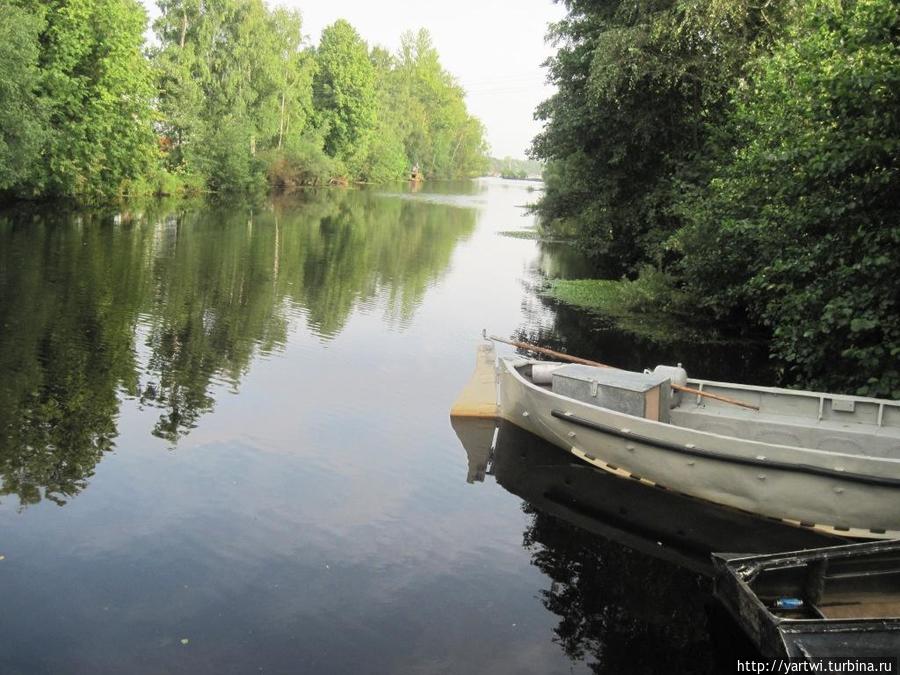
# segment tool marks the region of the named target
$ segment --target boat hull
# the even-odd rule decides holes
[[[798,526],[858,539],[900,539],[900,477],[890,472],[900,471],[900,463],[889,459],[801,449],[727,437],[627,415],[559,395],[529,382],[515,368],[528,362],[521,359],[505,357],[498,360],[498,409],[501,417],[567,451],[586,462],[627,479],[634,480]]]

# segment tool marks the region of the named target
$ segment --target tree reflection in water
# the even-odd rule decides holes
[[[358,308],[383,306],[387,322],[408,323],[428,287],[447,269],[454,247],[473,232],[476,214],[473,209],[380,196],[367,191],[324,191],[261,204],[233,203],[218,206],[157,203],[126,212],[21,209],[0,214],[0,461],[1,494],[17,495],[22,506],[48,499],[62,505],[84,487],[104,453],[114,447],[121,396],[128,396],[162,411],[151,433],[174,445],[214,408],[217,384],[237,389],[257,356],[282,349],[290,326],[300,321],[323,342],[335,338]]]
[[[523,537],[524,546],[531,552],[533,564],[552,581],[549,589],[541,591],[541,601],[549,611],[559,616],[554,638],[572,660],[590,659],[591,669],[599,673],[715,672],[706,608],[711,601],[709,582],[695,574],[662,560],[652,558],[588,533],[560,519],[542,512],[526,502],[522,509],[533,518]]]
[[[16,218],[0,218],[0,371],[4,374],[0,384],[0,494],[17,494],[22,506],[39,502],[42,497],[61,505],[83,489],[97,462],[114,444],[119,391],[134,391],[137,379],[137,367],[133,347],[134,318],[140,305],[139,280],[141,265],[140,252],[128,244],[130,234],[112,226],[109,216],[82,214],[68,218],[50,214],[35,216],[25,213]]]
[[[594,468],[510,423],[454,417],[451,423],[468,456],[468,482],[483,482],[486,475],[493,475],[498,485],[523,500],[521,507],[529,521],[522,540],[532,562],[549,580],[548,588],[538,592],[543,605],[559,618],[553,638],[573,661],[586,662],[597,673],[717,672],[733,669],[735,657],[753,657],[752,647],[712,597],[710,551],[767,551],[824,544],[823,537],[811,534],[799,539],[797,529],[626,480]]]

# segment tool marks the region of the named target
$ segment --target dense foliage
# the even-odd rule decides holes
[[[822,0],[745,5],[739,0],[704,4],[704,12],[727,12],[730,17],[721,31],[704,30],[690,20],[699,5],[688,0],[651,3],[569,3],[569,18],[555,29],[563,44],[550,69],[561,83],[560,92],[540,109],[548,124],[534,146],[535,155],[549,160],[547,194],[539,209],[549,219],[574,222],[605,276],[634,275],[647,265],[663,271],[670,282],[669,292],[716,320],[769,330],[772,353],[787,382],[900,398],[900,229],[895,206],[900,200],[897,160],[900,147],[900,8],[891,0]],[[622,32],[628,33],[629,48],[622,52]],[[668,302],[666,289],[659,290],[659,302]]]
[[[735,93],[735,110],[729,121],[737,149],[717,167],[708,189],[686,204],[687,225],[679,236],[684,255],[681,265],[687,285],[714,314],[722,315],[740,308],[772,328],[774,351],[794,378],[812,386],[835,385],[862,392],[900,397],[900,225],[896,211],[900,198],[900,48],[900,6],[888,0],[858,0],[844,8],[830,1],[818,0],[806,3],[773,52],[751,64],[748,84]]]
[[[368,56],[366,44],[347,21],[339,21],[324,30],[317,53],[318,67],[313,86],[314,99],[321,123],[325,130],[325,149],[328,154],[355,165],[365,154],[375,126],[375,68]]]
[[[88,198],[107,197],[116,191],[121,184],[147,172],[155,157],[150,101],[153,95],[151,69],[141,50],[146,18],[137,0],[52,0],[48,2],[0,0],[0,81],[0,111],[4,151],[0,151],[0,190],[16,190],[20,196],[55,196],[82,195]]]
[[[406,178],[415,164],[428,177],[461,177],[483,172],[487,162],[483,127],[466,109],[463,90],[443,68],[426,32],[405,35],[397,55],[377,47],[370,49],[350,24],[342,20],[325,29],[316,48],[304,41],[300,13],[282,8],[271,9],[261,0],[159,0],[153,47],[145,45],[146,14],[138,0],[0,0],[0,196],[15,198],[73,197],[83,201],[99,201],[121,193],[171,193],[181,190],[244,191],[271,184],[277,187],[358,180],[380,181]]]
[[[549,219],[577,222],[585,246],[603,273],[613,276],[637,270],[644,262],[662,256],[661,245],[678,226],[675,204],[685,181],[693,182],[704,168],[702,158],[713,130],[707,125],[727,108],[729,87],[758,42],[764,42],[781,3],[777,0],[761,4],[747,0],[565,0],[569,15],[550,31],[560,50],[549,62],[549,75],[559,91],[540,106],[536,115],[547,123],[534,142],[533,155],[548,162],[544,177],[548,188],[538,210]]]
[[[38,39],[44,25],[43,17],[6,2],[0,2],[0,73],[4,75],[0,79],[0,191],[4,190],[26,181],[38,159],[42,136],[46,123],[37,93],[41,74],[37,68],[39,54]]]

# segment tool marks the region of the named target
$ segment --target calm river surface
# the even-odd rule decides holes
[[[754,349],[638,342],[581,313],[547,304],[535,292],[543,275],[583,276],[585,266],[574,249],[497,235],[533,224],[522,207],[537,196],[526,183],[487,180],[429,185],[414,195],[405,188],[307,193],[252,205],[156,204],[131,211],[66,213],[63,209],[0,212],[0,673],[519,673],[719,671],[724,639],[706,581],[694,571],[578,526],[540,503],[547,490],[522,482],[559,463],[561,454],[504,430],[505,445],[483,482],[448,419],[449,406],[470,375],[479,332],[525,336],[631,368],[681,360],[693,375],[766,381]]]

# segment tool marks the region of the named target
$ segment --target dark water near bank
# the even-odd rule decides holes
[[[594,316],[547,304],[534,290],[542,275],[584,276],[585,264],[574,249],[496,235],[532,224],[521,206],[535,198],[527,183],[488,181],[428,186],[416,195],[397,190],[324,191],[252,205],[155,204],[116,213],[21,210],[0,215],[0,673],[418,673],[719,672],[735,648],[703,575],[682,560],[622,543],[614,531],[587,528],[541,502],[546,491],[521,486],[519,461],[551,453],[527,466],[531,477],[560,458],[548,448],[517,454],[522,441],[508,433],[502,473],[468,485],[470,460],[448,420],[449,405],[470,374],[479,331],[525,336],[629,368],[683,360],[692,376],[764,382],[771,377],[754,345],[699,346],[674,339],[662,345],[619,333]]]

